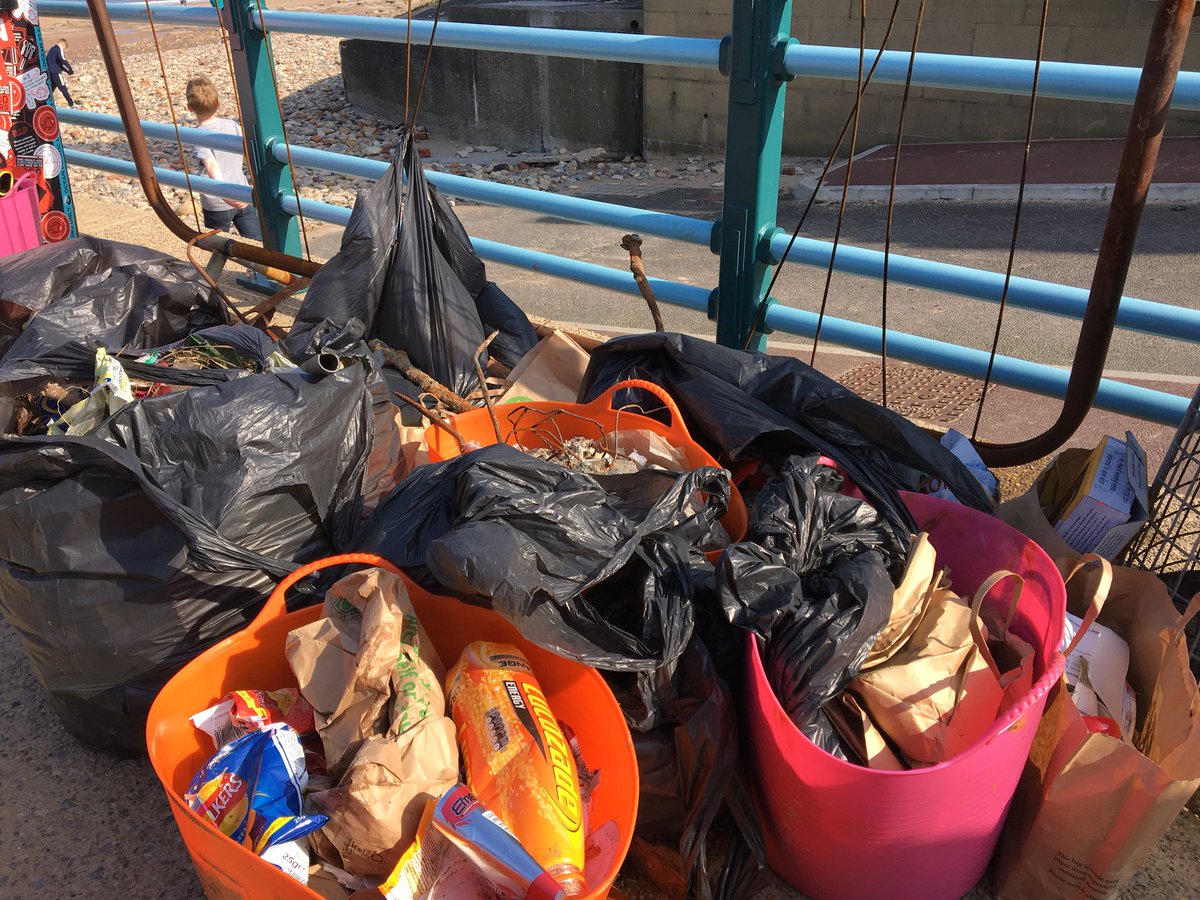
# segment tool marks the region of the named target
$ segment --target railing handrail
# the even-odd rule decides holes
[[[725,66],[729,40],[442,22],[437,27],[435,46],[714,69]],[[428,179],[453,196],[718,248],[721,223],[431,171]],[[989,366],[993,382],[1061,398],[1069,380],[1066,370],[887,329],[889,357],[980,378]],[[238,7],[236,27],[245,40],[263,44],[261,30],[393,41],[430,42],[433,21],[376,18]],[[1034,63],[1029,60],[916,53],[913,85],[1022,95],[1030,90]],[[1077,100],[1131,103],[1138,87],[1140,68],[1043,62],[1039,86],[1041,95]],[[887,260],[891,282],[997,303],[1004,288],[1004,276],[997,273],[892,253]],[[629,272],[483,239],[473,240],[481,257],[631,294],[638,292]],[[787,76],[856,79],[860,64],[858,48],[814,46],[792,41],[774,44],[764,69],[768,83]],[[286,143],[268,127],[254,149],[259,165],[271,172],[290,164],[377,179],[388,163]],[[1200,343],[1200,311],[1124,296],[1116,321],[1120,328]],[[1186,410],[1187,398],[1102,379],[1095,406],[1169,425],[1177,423]],[[1006,296],[1011,306],[1079,319],[1088,305],[1088,290],[1025,278],[1012,278]],[[297,197],[289,180],[263,195],[264,213],[345,224],[351,212],[343,207]],[[821,335],[831,342],[878,354],[884,334],[880,328],[825,315]],[[883,277],[884,253],[841,243],[833,263],[836,271],[876,278]],[[712,314],[714,293],[701,287],[650,279],[660,301]],[[806,310],[771,303],[763,319],[767,327],[803,336],[813,336],[819,316]],[[219,21],[214,8],[156,7],[157,23],[216,27]],[[881,53],[875,79],[882,83],[903,83],[911,56],[908,52],[867,50],[867,64]],[[771,221],[753,242],[754,265],[781,259],[788,239]],[[826,267],[835,247],[827,242],[800,237],[787,257],[804,265]],[[122,174],[135,175],[134,163],[67,148],[68,162]],[[184,126],[178,135],[189,144],[236,152],[243,148],[239,139]],[[254,201],[253,188],[192,176],[192,188],[229,199]],[[1200,109],[1200,73],[1184,73],[1175,84],[1175,107]],[[61,110],[62,122],[123,132],[119,117],[81,111]],[[87,18],[90,12],[80,0],[42,0],[42,14]],[[148,13],[142,3],[113,3],[107,7],[112,19],[145,22]],[[175,142],[176,130],[166,123],[142,123],[147,138]],[[184,172],[154,168],[161,183],[184,189],[189,182]],[[733,72],[730,103],[746,105],[748,82]],[[728,310],[720,305],[725,338]],[[756,166],[767,165],[760,145]]]
[[[606,202],[568,196],[436,171],[427,171],[427,178],[445,193],[463,199],[522,210],[588,224],[612,227],[710,247],[716,222],[687,216],[632,208]],[[998,304],[1004,290],[1004,276],[1000,273],[891,252],[888,257],[889,282]],[[1117,327],[1132,331],[1200,344],[1200,310],[1134,297],[1123,297]],[[1087,289],[1016,276],[1010,280],[1007,303],[1016,308],[1079,320],[1087,304]],[[295,165],[374,179],[385,174],[388,163],[292,144],[275,143],[273,153],[281,163],[287,163],[289,151]],[[883,252],[839,243],[834,271],[877,279],[883,276]],[[788,260],[808,267],[826,268],[834,245],[826,241],[798,238]],[[187,144],[241,153],[241,139],[180,125],[180,135]],[[114,132],[124,131],[118,116],[68,109],[59,111],[62,122]],[[174,143],[176,134],[171,124],[142,121],[146,136]],[[779,260],[788,243],[788,235],[779,234],[771,243],[775,258]]]
[[[627,270],[620,270],[475,237],[471,241],[479,255],[486,260],[539,272],[636,296],[639,290]],[[888,348],[891,358],[939,367],[958,374],[979,378],[985,373],[989,353],[889,329]],[[1104,378],[1096,396],[1096,407],[1162,424],[1176,425],[1185,413],[1189,399]],[[993,381],[1060,398],[1067,384],[1067,370],[998,354],[993,365]],[[881,345],[882,329],[827,315],[822,324],[823,335],[832,343],[877,354]],[[704,288],[651,277],[650,282],[659,301],[700,312],[707,311],[709,292]],[[768,326],[790,334],[812,337],[816,326],[816,313],[774,304],[765,315]],[[288,195],[280,199],[283,206],[292,215],[301,210],[308,219],[346,225],[351,210],[337,205]],[[68,162],[135,177],[134,163],[70,149],[66,151]],[[193,187],[221,197],[246,201],[252,199],[249,187],[192,176]],[[155,167],[161,183],[182,189],[187,184],[181,172]]]
[[[433,45],[452,48],[613,61],[716,70],[720,67],[722,39],[650,34],[625,34],[442,21],[438,25]],[[913,86],[1025,96],[1031,90],[1034,64],[1027,59],[918,52],[913,67]],[[1039,95],[1061,99],[1131,105],[1136,94],[1140,68],[1044,60],[1039,77]],[[251,16],[257,25],[278,32],[404,43],[410,38],[405,19],[265,9]],[[789,76],[853,81],[857,78],[859,48],[792,42],[783,54],[782,70]],[[217,27],[217,13],[210,7],[153,8],[154,21],[162,24]],[[904,84],[911,54],[907,51],[884,50],[872,80],[881,83]],[[1175,109],[1200,110],[1200,72],[1180,72],[1171,104]],[[71,18],[87,18],[86,6],[78,0],[41,0],[40,13]],[[143,3],[108,3],[110,18],[122,21],[149,21]],[[432,20],[412,19],[411,41],[428,44],[432,30]],[[865,65],[869,67],[880,53],[879,48],[868,48]]]
[[[912,82],[913,86],[1027,96],[1032,90],[1035,62],[1027,59],[919,52],[914,57]],[[1038,79],[1038,92],[1041,97],[1082,101],[1132,104],[1142,69],[1132,67],[1043,60]],[[791,76],[856,81],[859,57],[859,48],[795,43],[788,47],[784,55],[784,71]],[[910,51],[884,50],[871,81],[892,84],[904,84],[912,55]],[[1172,100],[1172,108],[1192,110],[1200,109],[1200,72],[1180,72]],[[881,51],[873,48],[867,50],[864,67],[870,68]]]

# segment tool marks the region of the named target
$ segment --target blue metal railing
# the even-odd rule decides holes
[[[471,238],[476,251],[484,259],[632,295],[640,294],[628,272],[479,238]],[[985,377],[989,356],[986,352],[888,329],[888,350],[891,357],[977,378]],[[1173,423],[1180,419],[1188,404],[1185,398],[1104,378],[1097,393],[1097,407],[1156,422]],[[992,370],[995,383],[1020,385],[1024,389],[1052,396],[1062,396],[1069,374],[1066,370],[997,354]],[[831,343],[871,353],[880,353],[883,329],[827,315],[822,324],[822,335]],[[708,311],[710,292],[703,288],[651,277],[650,283],[660,301],[700,312]],[[776,305],[767,311],[767,324],[775,330],[810,338],[816,331],[817,315],[808,311]],[[351,211],[342,206],[291,196],[282,197],[282,207],[293,215],[302,210],[306,218],[345,226]],[[67,149],[67,162],[136,178],[133,162]],[[192,176],[193,188],[230,199],[251,201],[250,188]],[[160,182],[169,186],[186,189],[186,177],[180,172],[156,167]]]
[[[433,44],[440,46],[727,70],[731,41],[667,36],[616,34],[440,22]],[[431,171],[427,177],[448,195],[715,248],[721,243],[721,223],[550,193]],[[1033,66],[1031,61],[917,53],[913,84],[954,89],[1020,94],[1030,91]],[[894,283],[994,302],[1000,300],[1004,278],[997,273],[891,253],[887,273]],[[271,31],[403,42],[410,36],[406,20],[250,9],[249,22]],[[1068,99],[1132,103],[1140,69],[1043,62],[1039,93]],[[629,272],[475,238],[476,250],[486,259],[630,294],[638,293]],[[888,356],[975,377],[985,375],[989,353],[888,329]],[[1121,304],[1117,327],[1192,342],[1200,342],[1200,311],[1125,296]],[[855,79],[859,65],[858,49],[805,45],[792,41],[773,63],[780,76]],[[1100,386],[1095,406],[1154,421],[1175,425],[1186,411],[1187,399],[1105,379]],[[1012,278],[1007,302],[1015,307],[1080,319],[1089,295],[1085,289],[1025,278]],[[276,137],[267,144],[276,163],[294,165],[374,179],[387,170],[385,163],[282,142]],[[993,382],[1061,398],[1069,375],[1064,369],[998,355],[991,374]],[[877,328],[826,315],[821,336],[830,342],[877,354],[883,333]],[[273,198],[273,213],[345,224],[349,209],[283,193]],[[712,314],[715,291],[651,278],[656,295],[665,302]],[[841,244],[834,263],[837,271],[874,278],[883,277],[883,253]],[[776,304],[770,306],[764,319],[768,327],[804,337],[815,334],[817,314]],[[156,23],[217,27],[214,8],[159,8],[153,11]],[[825,268],[833,245],[801,237],[788,255],[789,261]],[[134,164],[68,148],[68,163],[133,176]],[[750,266],[779,261],[788,239],[773,226],[773,215]],[[1180,73],[1172,105],[1186,109],[1200,109],[1200,73]],[[885,50],[874,79],[903,83],[911,54]],[[121,132],[118,117],[61,109],[63,122]],[[182,127],[186,143],[240,152],[239,139]],[[232,199],[252,200],[251,189],[192,176],[192,187]],[[76,0],[42,0],[41,13],[87,19],[86,5]],[[146,21],[144,4],[111,3],[107,9],[114,20]],[[160,123],[142,123],[148,138],[175,141],[174,127]],[[412,20],[412,41],[428,43],[433,22]],[[157,168],[160,182],[183,189],[187,183],[183,173]],[[776,165],[779,159],[727,160],[730,165]],[[868,67],[878,51],[867,53]]]
[[[529,189],[431,170],[426,177],[448,195],[492,205],[503,206],[588,224],[601,225],[704,246],[712,246],[716,222]],[[889,255],[889,280],[893,283],[998,303],[1003,291],[1003,274],[894,253]],[[1128,296],[1123,298],[1117,326],[1127,330],[1200,343],[1200,311]],[[1012,277],[1007,302],[1014,307],[1079,320],[1086,305],[1088,293],[1085,289],[1027,278]],[[376,180],[386,172],[388,163],[296,145],[276,144],[272,150],[279,161],[287,163],[289,150],[294,165]],[[884,253],[840,243],[834,271],[882,280]],[[827,269],[832,243],[799,237],[788,256],[792,263]],[[179,131],[185,143],[233,152],[241,151],[240,138],[182,126]],[[62,122],[116,132],[123,130],[119,117],[77,110],[60,110]],[[175,142],[174,126],[163,123],[142,122],[147,137]],[[773,259],[780,259],[788,243],[788,235],[778,234],[772,240]]]

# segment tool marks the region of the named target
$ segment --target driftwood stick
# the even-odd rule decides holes
[[[480,362],[480,358],[486,351],[491,342],[498,336],[499,331],[494,331],[479,345],[473,356],[473,361],[479,381],[485,405],[488,411],[497,439],[497,443],[504,444],[504,438],[489,391],[484,370]]]
[[[622,237],[621,247],[629,252],[630,258],[630,268],[636,283],[649,309],[653,319],[655,330],[660,332],[666,330],[663,321],[655,296],[646,276],[641,253],[642,240],[639,234],[627,234]]]
[[[459,432],[448,420],[443,418],[436,410],[426,407],[418,401],[400,392],[393,392],[394,396],[413,407],[435,426],[445,431],[455,440],[461,453],[464,449],[464,442]]]
[[[474,408],[469,402],[435,380],[412,363],[407,353],[393,349],[381,340],[374,339],[369,342],[370,349],[382,353],[386,363],[396,368],[410,381],[423,391],[428,393],[453,412],[467,412]]]

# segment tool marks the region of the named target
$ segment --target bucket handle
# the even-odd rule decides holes
[[[298,582],[316,572],[326,568],[343,565],[360,565],[378,567],[397,575],[404,574],[395,564],[380,556],[368,553],[347,553],[319,559],[302,566],[289,574],[279,582],[266,601],[255,620],[255,625],[266,622],[283,615],[286,611],[286,593]]]
[[[683,416],[675,401],[666,390],[659,385],[642,379],[628,379],[612,386],[589,405],[601,406],[604,410],[611,410],[614,397],[620,391],[632,388],[644,390],[656,396],[663,404],[671,415],[671,421],[668,427],[668,436],[680,440],[692,440],[683,423]]]
[[[25,172],[14,180],[10,170],[5,169],[0,171],[0,198],[19,193],[30,182],[36,183],[36,178],[32,172]]]
[[[1068,570],[1063,573],[1064,583],[1069,582],[1086,568],[1098,563],[1100,568],[1099,578],[1095,589],[1090,596],[1088,608],[1074,637],[1068,646],[1063,652],[1064,658],[1069,658],[1076,648],[1078,644],[1096,621],[1102,610],[1110,591],[1113,579],[1113,570],[1110,562],[1093,552],[1081,556],[1071,564]]]
[[[1024,577],[1010,570],[1001,570],[994,573],[982,583],[975,593],[971,605],[970,632],[985,661],[995,677],[1000,680],[1002,675],[987,644],[987,637],[983,630],[981,615],[983,601],[989,592],[1002,581],[1010,578],[1015,580],[1016,588],[1004,621],[1004,628],[1006,632],[1011,624],[1021,598],[1025,583]]]

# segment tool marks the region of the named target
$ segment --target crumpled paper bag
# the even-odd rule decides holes
[[[325,617],[288,634],[285,652],[304,698],[314,707],[317,729],[325,750],[329,771],[335,779],[341,775],[364,739],[378,734],[396,738],[430,716],[445,716],[444,668],[413,609],[402,578],[380,569],[368,569],[343,578],[327,592],[324,608]]]
[[[936,554],[927,534],[921,533],[912,538],[906,568],[900,584],[894,591],[892,609],[887,623],[864,661],[863,668],[870,669],[884,663],[907,643],[925,615],[929,602],[943,581],[945,573],[936,569]]]
[[[1004,694],[976,641],[972,626],[976,613],[946,587],[936,585],[924,613],[904,645],[885,663],[860,673],[850,687],[874,722],[914,766],[933,765],[954,757],[975,742],[996,720]]]
[[[454,723],[444,716],[431,717],[394,739],[374,735],[364,740],[337,788],[311,795],[312,804],[330,819],[324,828],[310,837],[319,855],[349,872],[361,875],[384,875],[390,872],[417,835],[422,813],[429,800],[439,798],[459,781],[459,758]]]

